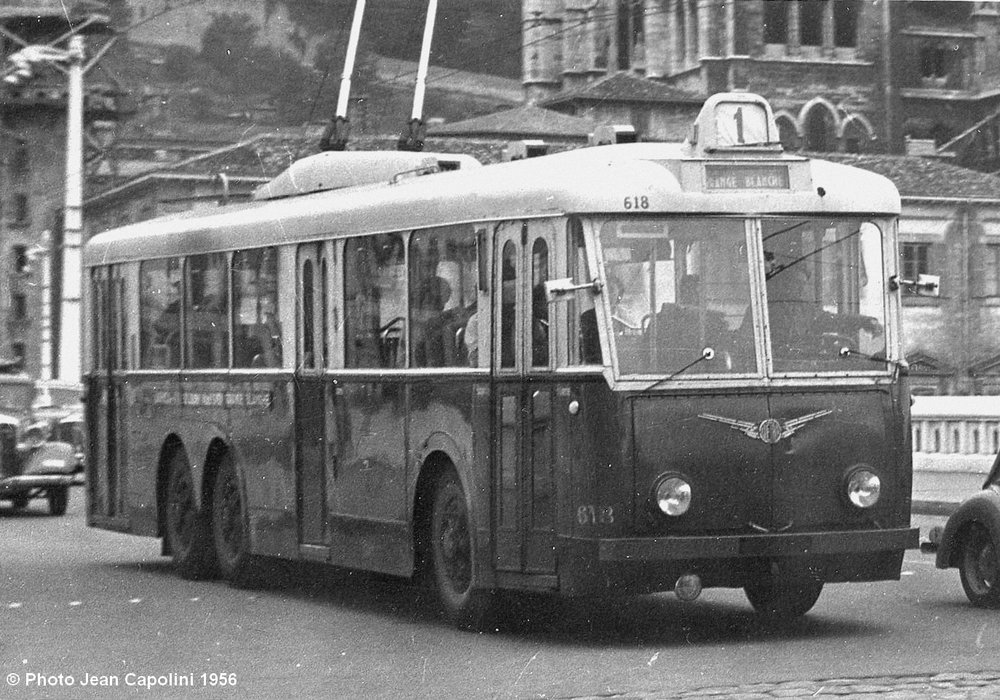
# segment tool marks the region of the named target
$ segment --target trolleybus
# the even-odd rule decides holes
[[[158,538],[182,575],[246,582],[265,557],[306,560],[412,578],[426,572],[449,619],[466,626],[482,619],[497,590],[533,590],[575,595],[672,591],[689,600],[708,587],[743,588],[753,608],[770,617],[806,614],[827,583],[898,580],[904,551],[918,544],[910,519],[911,461],[906,365],[901,354],[896,188],[882,176],[781,151],[771,107],[754,94],[726,93],[709,98],[684,144],[637,143],[600,146],[482,167],[466,160],[421,153],[323,153],[304,159],[256,193],[254,201],[187,216],[143,222],[95,235],[85,246],[89,525]]]

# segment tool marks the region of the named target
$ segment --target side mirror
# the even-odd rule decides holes
[[[901,279],[897,274],[889,278],[889,286],[892,291],[896,291],[902,288],[913,294],[930,297],[938,297],[940,294],[940,275],[919,274],[916,280]]]
[[[558,278],[560,279],[549,280],[545,282],[545,291],[549,302],[555,301],[578,290],[589,290],[596,295],[602,291],[603,286],[600,280],[596,279],[586,283],[574,283],[572,278]]]

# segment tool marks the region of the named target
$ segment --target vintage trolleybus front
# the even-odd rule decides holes
[[[825,583],[897,579],[905,549],[916,546],[917,531],[909,527],[911,472],[905,366],[900,352],[896,233],[900,197],[890,182],[871,173],[782,153],[770,107],[758,96],[736,93],[710,98],[685,144],[620,144],[424,176],[419,155],[320,154],[275,179],[252,204],[140,224],[96,236],[87,246],[88,326],[89,521],[93,525],[161,538],[183,573],[241,579],[261,556],[301,558],[411,577],[427,569],[449,617],[465,625],[480,619],[495,590],[544,590],[576,595],[672,590],[691,600],[705,587],[743,587],[755,608],[768,615],[795,616],[810,609]],[[335,162],[358,165],[338,190],[327,167]]]
[[[649,589],[674,587],[680,596],[696,596],[702,586],[743,587],[756,609],[769,614],[797,615],[811,608],[825,582],[898,579],[904,549],[916,546],[916,531],[909,527],[911,472],[905,368],[900,352],[895,237],[899,198],[891,183],[869,173],[781,154],[768,104],[752,95],[719,95],[708,101],[686,147],[676,157],[659,160],[673,186],[651,185],[649,192],[624,193],[620,211],[571,218],[581,237],[579,275],[549,283],[550,295],[580,307],[580,295],[591,295],[602,348],[591,342],[589,351],[606,358],[612,397],[605,404],[592,392],[574,420],[593,421],[581,435],[579,459],[597,462],[587,484],[578,484],[574,533],[565,540],[566,561],[580,564],[563,583],[592,589],[594,561],[607,578]],[[592,268],[599,273],[588,292],[579,290]]]

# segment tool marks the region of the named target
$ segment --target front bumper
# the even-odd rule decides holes
[[[8,477],[0,479],[0,497],[19,494],[38,488],[46,488],[71,485],[73,481],[73,474],[28,474]]]
[[[915,527],[879,530],[701,536],[663,536],[644,538],[560,538],[559,590],[568,595],[601,595],[608,592],[637,594],[671,590],[680,576],[693,573],[700,577],[705,588],[726,587],[743,587],[767,574],[783,576],[806,575],[826,583],[895,580],[900,576],[904,550],[918,547],[919,531]]]
[[[919,528],[900,528],[896,529],[830,532],[730,535],[722,536],[687,536],[605,539],[596,539],[597,559],[602,562],[660,562],[699,559],[724,559],[753,557],[823,556],[909,549],[919,547]]]

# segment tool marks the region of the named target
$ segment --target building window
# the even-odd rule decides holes
[[[14,274],[23,274],[29,272],[29,259],[27,246],[22,244],[12,245],[11,254],[11,259]]]
[[[981,295],[987,297],[995,297],[1000,296],[1000,244],[989,244],[984,246],[984,251],[982,273],[982,286]]]
[[[29,202],[28,195],[24,193],[15,193],[13,202],[14,208],[14,219],[13,224],[19,226],[26,226],[29,222]]]
[[[24,365],[26,351],[26,347],[25,343],[19,342],[14,342],[11,346],[13,355],[15,360],[15,364],[14,367],[19,370],[23,369]]]
[[[930,244],[926,243],[901,243],[902,272],[903,278],[907,280],[917,280],[920,274],[928,274],[929,266],[929,260]]]
[[[764,42],[768,44],[787,44],[788,28],[788,2],[784,0],[773,0],[764,3]]]
[[[21,293],[14,293],[12,296],[12,314],[14,319],[18,321],[24,321],[27,317],[27,298],[25,294]]]
[[[857,44],[857,24],[860,8],[857,0],[838,0],[833,6],[834,32],[835,46],[841,48],[854,48]]]
[[[828,0],[800,0],[800,42],[802,46],[823,46],[823,34],[824,16]]]
[[[25,144],[21,143],[16,146],[13,154],[11,162],[10,170],[12,177],[18,178],[22,178],[28,175],[30,161],[28,148]]]
[[[618,69],[627,69],[644,63],[644,0],[619,0],[618,13],[617,41],[618,51]]]

